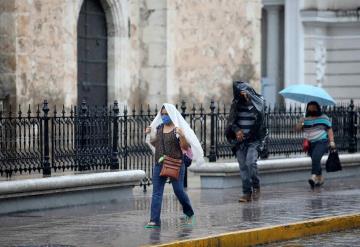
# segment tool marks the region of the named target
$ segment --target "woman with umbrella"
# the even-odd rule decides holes
[[[329,117],[322,113],[320,105],[316,101],[312,101],[307,104],[305,118],[299,123],[298,128],[304,131],[305,138],[310,142],[310,146],[307,154],[311,157],[312,163],[311,177],[308,181],[311,187],[320,186],[324,183],[324,179],[322,175],[321,163],[321,159],[324,154],[328,152],[328,144],[333,149],[335,149],[334,134],[332,128],[331,119],[330,121]]]
[[[297,129],[304,131],[305,138],[310,142],[310,146],[308,150],[308,155],[311,157],[312,163],[311,177],[308,181],[311,187],[320,186],[324,183],[324,179],[322,175],[321,162],[322,157],[328,150],[328,146],[335,150],[334,134],[331,121],[328,116],[322,113],[320,105],[332,105],[336,103],[328,93],[321,88],[308,85],[294,85],[285,89],[280,92],[284,97],[304,103],[307,103],[305,116],[297,126]]]

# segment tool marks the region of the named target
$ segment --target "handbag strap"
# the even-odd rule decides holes
[[[163,153],[164,151],[163,155],[165,155],[166,151],[165,149],[164,136],[164,131],[163,133],[164,129],[164,126],[162,126],[161,131],[161,137],[162,141]]]

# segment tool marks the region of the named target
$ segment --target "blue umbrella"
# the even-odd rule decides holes
[[[304,84],[299,84],[297,85],[293,85],[286,88],[279,92],[283,97],[303,103],[307,103],[311,101],[315,101],[319,103],[321,105],[334,105],[336,104],[334,99],[322,88],[315,86]]]

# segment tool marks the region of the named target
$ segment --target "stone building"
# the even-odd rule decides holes
[[[53,105],[75,105],[84,99],[93,104],[108,104],[116,100],[123,104],[159,104],[165,101],[176,102],[182,99],[195,103],[207,103],[211,99],[228,103],[232,97],[231,79],[248,80],[260,91],[260,54],[261,0],[0,0],[0,102],[5,105],[11,104],[34,105],[46,99]]]
[[[276,92],[289,85],[303,83],[322,86],[339,102],[353,99],[360,103],[360,1],[356,0],[263,0],[262,19],[262,82],[263,92],[269,102],[274,103],[282,100]]]

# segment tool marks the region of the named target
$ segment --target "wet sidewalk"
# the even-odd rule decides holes
[[[182,214],[181,208],[171,190],[172,186],[168,185],[164,196],[162,215],[162,228],[158,230],[150,230],[142,228],[149,218],[151,191],[144,193],[138,187],[134,192],[134,198],[123,201],[42,211],[21,213],[0,216],[0,246],[106,246],[120,246],[127,247],[168,242],[180,239],[185,239],[204,236],[245,229],[282,224],[321,217],[356,213],[360,213],[360,179],[356,178],[348,179],[327,180],[323,188],[311,191],[304,177],[304,182],[298,183],[263,186],[260,199],[246,204],[241,204],[237,202],[241,193],[240,188],[228,189],[215,189],[203,190],[199,189],[196,183],[190,183],[188,191],[196,214],[196,225],[192,227],[182,227],[180,218]],[[329,246],[325,242],[324,246]]]
[[[360,229],[352,229],[348,230],[339,232],[335,232],[306,237],[299,239],[292,240],[290,241],[278,242],[271,244],[265,245],[261,245],[258,247],[304,247],[302,246],[311,247],[325,246],[340,247],[360,247],[359,237],[360,239]]]

